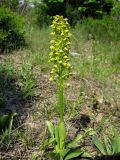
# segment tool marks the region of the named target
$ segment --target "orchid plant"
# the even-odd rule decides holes
[[[51,26],[52,27],[51,38],[50,44],[51,42],[50,49],[50,62],[54,63],[53,64],[53,67],[51,72],[50,75],[50,81],[56,80],[56,78],[58,79],[59,91],[59,107],[60,119],[60,123],[64,121],[64,103],[63,105],[64,98],[63,94],[64,84],[63,85],[64,79],[68,79],[71,73],[71,66],[69,62],[69,58],[68,58],[70,46],[70,37],[71,35],[69,31],[69,25],[67,21],[67,19],[65,19],[61,16],[56,16],[55,15],[54,20]]]
[[[45,147],[43,148],[47,147],[52,144],[53,148],[52,152],[48,151],[47,156],[53,160],[53,159],[60,160],[67,160],[75,158],[80,156],[83,157],[92,157],[87,153],[79,148],[79,141],[83,140],[85,136],[90,135],[94,134],[93,133],[92,129],[90,128],[85,131],[84,135],[79,135],[73,140],[68,143],[66,143],[66,130],[64,122],[64,80],[66,80],[70,77],[71,73],[71,68],[70,61],[68,57],[71,43],[70,40],[71,34],[69,30],[70,28],[67,18],[63,18],[63,16],[62,16],[56,15],[58,16],[54,16],[54,19],[51,26],[52,28],[50,46],[50,52],[49,57],[50,55],[50,61],[53,65],[53,67],[50,73],[50,81],[56,81],[58,82],[59,90],[59,111],[60,119],[58,125],[53,125],[51,121],[46,121],[47,126],[50,133],[50,138],[45,141],[43,146]]]

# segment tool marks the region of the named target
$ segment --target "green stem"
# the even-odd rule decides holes
[[[63,79],[62,74],[60,74],[59,79],[59,108],[60,118],[60,122],[63,122],[64,120],[64,107],[63,100],[64,102],[63,89]]]
[[[60,160],[63,160],[63,158],[64,157],[60,156]]]

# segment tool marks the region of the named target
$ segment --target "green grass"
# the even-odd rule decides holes
[[[106,46],[105,44],[98,42],[93,42],[92,47],[93,48],[85,48],[88,49],[87,52],[88,53],[80,53],[80,56],[78,57],[72,57],[72,60],[75,72],[79,73],[80,77],[87,77],[85,76],[93,77],[96,79],[101,80],[105,80],[106,78],[112,76],[110,75],[117,74],[119,71],[119,64],[120,66],[119,60],[119,56],[120,50],[119,45],[108,45]]]

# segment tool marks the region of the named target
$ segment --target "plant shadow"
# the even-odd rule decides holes
[[[120,160],[120,154],[116,154],[118,155],[108,156],[109,155],[103,156],[97,156],[94,158],[84,158],[80,157],[79,159],[78,158],[74,158],[74,160],[115,160]]]
[[[24,93],[17,83],[18,77],[17,73],[15,71],[12,67],[5,65],[0,64],[0,116],[5,115],[10,115],[12,113],[17,113],[17,115],[14,121],[14,128],[18,127],[18,125],[22,124],[24,120],[26,115],[27,115],[27,108],[30,108],[31,100],[33,99],[27,99],[23,100]]]
[[[78,116],[80,117],[74,117],[72,120],[73,125],[74,123],[75,129],[76,127],[79,131],[82,127],[83,128],[89,127],[88,126],[90,122],[91,121],[89,116],[85,114],[81,114],[81,115]]]
[[[103,156],[99,156],[95,157],[95,159],[93,160],[120,160],[120,153],[115,155],[109,156],[107,155]]]

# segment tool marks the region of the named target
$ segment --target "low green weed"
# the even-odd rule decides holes
[[[3,144],[6,140],[9,144],[10,142],[10,138],[12,130],[14,117],[18,114],[14,113],[11,113],[10,115],[4,115],[0,116],[0,131],[2,131],[1,139],[0,140],[0,144]]]
[[[0,108],[4,108],[6,103],[6,101],[4,96],[1,92],[0,95]]]
[[[29,63],[27,63],[23,65],[21,69],[19,74],[20,80],[20,86],[23,93],[23,97],[21,98],[26,99],[28,98],[28,99],[33,97],[34,96],[35,96],[34,88],[35,86],[35,78],[32,72],[32,65]]]
[[[15,134],[15,136],[22,144],[23,145],[26,147],[33,147],[34,143],[33,141],[32,130],[29,130],[27,134],[25,133],[23,132],[25,131],[18,130]]]
[[[49,138],[43,142],[42,149],[44,149],[44,150],[49,146],[51,146],[51,143],[54,147],[54,150],[46,154],[46,157],[53,159],[62,160],[68,160],[73,158],[80,157],[91,158],[91,155],[83,150],[84,149],[80,149],[82,143],[84,142],[85,138],[89,136],[93,136],[95,133],[91,128],[84,130],[86,131],[82,134],[77,135],[73,140],[67,143],[66,140],[66,131],[63,123],[59,124],[60,125],[52,126],[54,125],[50,122],[48,121],[46,122],[50,133],[50,138]],[[80,143],[81,141],[81,144]]]
[[[50,65],[47,63],[45,62],[48,62],[49,58],[48,56],[49,52],[49,38],[48,36],[50,32],[50,29],[49,28],[45,28],[39,29],[40,28],[32,24],[32,29],[30,29],[28,25],[26,28],[27,36],[27,40],[29,44],[29,55],[28,53],[30,63],[31,63],[38,68],[39,65],[39,70],[42,72],[46,72],[50,69]],[[28,57],[27,58],[28,60]]]
[[[98,40],[106,44],[109,43],[114,42],[118,42],[120,40],[119,36],[120,38],[120,32],[119,27],[120,29],[120,25],[119,21],[112,17],[104,17],[101,19],[97,19],[89,18],[85,19],[81,25],[81,31],[82,29],[84,33],[85,31],[86,37],[87,39],[88,37],[88,35],[91,34],[93,39]]]
[[[2,88],[8,84],[9,83],[13,81],[14,81],[15,77],[16,79],[15,74],[15,69],[14,69],[11,61],[7,60],[5,60],[5,61],[0,63],[0,87]]]
[[[31,160],[38,160],[38,154],[34,152],[32,154]]]
[[[113,156],[113,157],[119,154],[120,154],[120,136],[117,130],[113,127],[111,129],[112,136],[107,136],[103,135],[103,141],[102,141],[96,136],[93,137],[93,143],[94,145],[101,154],[105,156]]]
[[[6,88],[11,88],[9,89],[13,91],[15,89],[15,85],[14,83],[17,77],[16,78],[16,73],[14,68],[13,67],[12,62],[8,60],[3,61],[5,62],[0,62],[0,108],[4,108],[6,105],[7,100],[6,97],[4,93]]]

